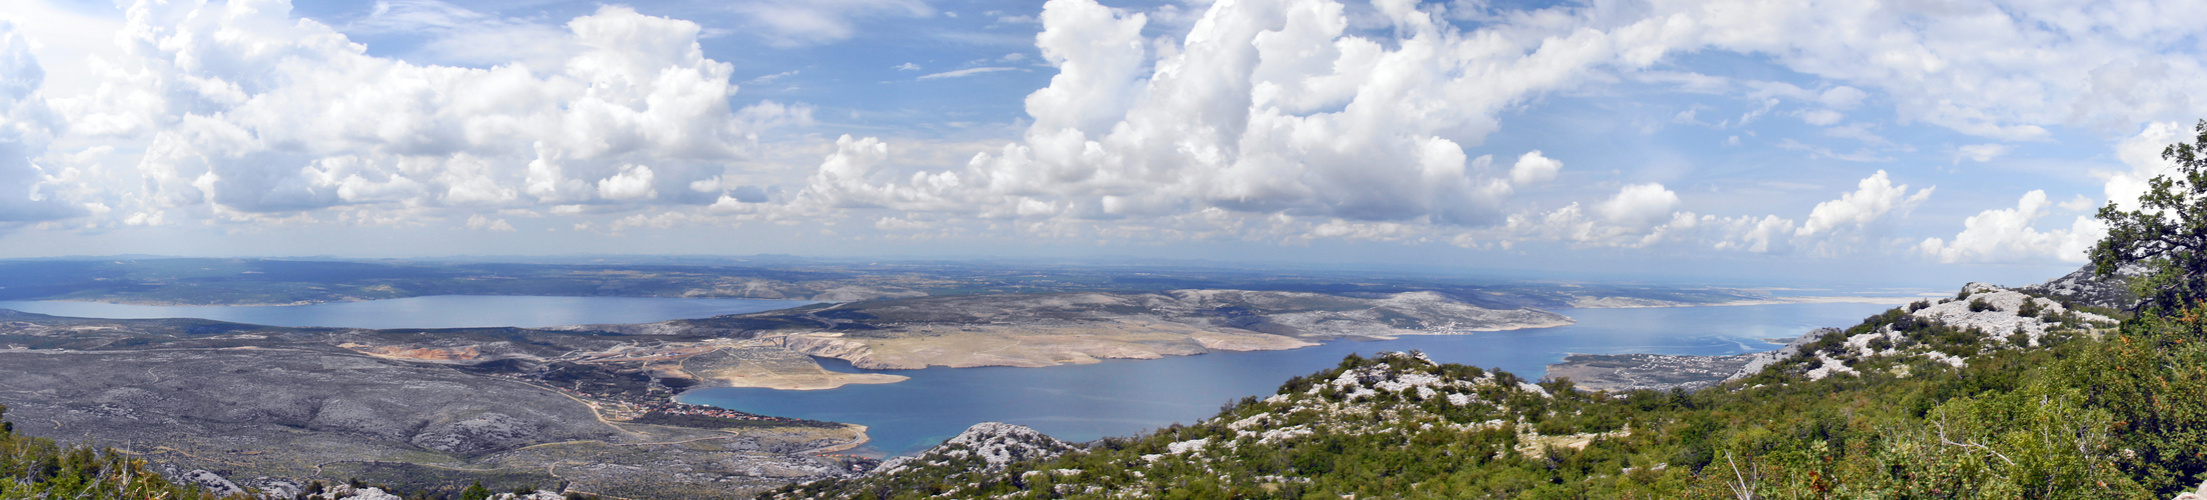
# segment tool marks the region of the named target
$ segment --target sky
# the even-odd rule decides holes
[[[732,0],[613,3],[560,1],[0,0],[0,257],[99,255],[415,257],[459,255],[666,254],[911,258],[1166,259],[1223,263],[1417,267],[1732,283],[1850,283],[1945,286],[1969,279],[2023,285],[2076,269],[2104,228],[2091,216],[2100,206],[2133,204],[2148,179],[2169,169],[2160,148],[2190,138],[2207,102],[2189,93],[2203,82],[2207,2],[1657,0],[1572,2],[1360,0]]]

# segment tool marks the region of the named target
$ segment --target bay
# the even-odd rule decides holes
[[[879,371],[911,378],[895,384],[854,385],[823,391],[790,391],[750,388],[701,389],[682,394],[680,401],[756,413],[868,425],[872,455],[909,454],[930,447],[978,422],[995,421],[1026,425],[1063,440],[1080,441],[1131,434],[1176,423],[1192,423],[1215,414],[1221,405],[1243,397],[1270,395],[1288,378],[1335,366],[1349,353],[1371,356],[1384,351],[1421,350],[1436,361],[1497,368],[1536,380],[1569,353],[1620,354],[1728,355],[1770,350],[1779,346],[1759,339],[1794,337],[1818,327],[1848,327],[1892,305],[1835,303],[1636,309],[1566,309],[1554,311],[1577,319],[1577,324],[1550,328],[1434,336],[1408,336],[1388,341],[1341,341],[1286,351],[1226,352],[1151,360],[1109,360],[1093,364],[1030,368],[986,367]],[[839,360],[820,359],[831,371],[862,372]]]
[[[367,301],[275,306],[153,306],[74,301],[0,301],[0,308],[59,316],[118,319],[193,318],[288,327],[393,328],[540,327],[587,324],[644,323],[766,311],[807,305],[813,301],[734,299],[626,297],[509,296],[443,295]]]

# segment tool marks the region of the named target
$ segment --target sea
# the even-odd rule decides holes
[[[569,325],[643,323],[768,311],[816,303],[811,301],[685,298],[511,296],[443,295],[393,299],[301,305],[249,306],[151,306],[78,301],[0,301],[0,308],[58,316],[117,319],[196,318],[242,323],[294,327],[329,327],[378,329],[411,328],[521,327],[530,328]]]
[[[1619,309],[1561,309],[1553,311],[1578,320],[1571,326],[1451,335],[1406,336],[1386,341],[1335,341],[1307,348],[1279,351],[1223,352],[1148,360],[1108,360],[1093,364],[1030,368],[990,367],[879,371],[911,377],[902,383],[847,386],[831,390],[793,391],[752,388],[701,389],[682,394],[680,401],[756,413],[867,425],[871,443],[859,453],[883,456],[913,453],[935,445],[977,422],[996,421],[1028,426],[1060,439],[1077,442],[1137,433],[1178,423],[1190,424],[1215,415],[1223,405],[1247,396],[1268,397],[1288,378],[1334,367],[1347,355],[1373,356],[1381,352],[1419,350],[1434,360],[1503,370],[1531,379],[1542,379],[1546,367],[1572,353],[1601,354],[1643,353],[1685,355],[1731,355],[1775,349],[1787,340],[1819,327],[1848,327],[1893,305],[1850,303],[1806,303],[1767,305]],[[865,372],[839,360],[821,359],[822,365],[836,371]]]
[[[701,389],[682,394],[680,401],[754,413],[867,425],[871,442],[856,453],[883,456],[912,453],[941,442],[977,422],[994,421],[1026,425],[1058,438],[1078,442],[1201,421],[1241,397],[1271,395],[1285,379],[1334,367],[1349,353],[1370,357],[1381,352],[1419,350],[1436,361],[1474,365],[1540,379],[1549,365],[1572,353],[1619,354],[1729,355],[1769,350],[1816,327],[1848,327],[1892,305],[1852,303],[1803,303],[1795,304],[1623,309],[1557,309],[1578,322],[1559,327],[1446,335],[1416,335],[1381,341],[1337,341],[1285,351],[1223,352],[1149,360],[1106,360],[1098,363],[1037,368],[985,367],[879,371],[909,377],[903,382],[811,391],[740,388]],[[63,316],[128,319],[181,317],[294,327],[433,328],[638,323],[764,311],[808,304],[802,301],[617,297],[429,296],[413,298],[290,306],[148,306],[58,301],[0,301],[0,308]],[[840,360],[820,358],[821,365],[835,371],[866,372]]]

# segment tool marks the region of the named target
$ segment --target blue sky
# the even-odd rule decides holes
[[[2203,72],[2198,2],[1977,2],[1602,1],[1587,3],[1373,0],[1122,1],[754,0],[700,2],[377,2],[0,0],[0,226],[0,257],[120,254],[391,257],[592,253],[950,257],[1205,259],[1224,262],[1420,266],[1747,283],[1834,282],[1939,286],[1970,278],[2021,284],[2073,269],[2102,230],[2089,216],[2101,204],[2131,202],[2143,181],[2164,170],[2158,148],[2185,136],[2207,103],[2190,95]]]

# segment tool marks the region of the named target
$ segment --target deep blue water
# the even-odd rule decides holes
[[[0,301],[0,308],[60,316],[122,319],[169,318],[197,318],[274,326],[372,328],[540,327],[587,324],[645,323],[676,319],[697,318],[789,308],[812,303],[807,301],[734,299],[443,295],[381,300],[289,306],[151,306],[69,301]]]
[[[1346,354],[1420,349],[1437,361],[1500,368],[1535,380],[1568,353],[1646,353],[1692,355],[1726,355],[1768,350],[1778,346],[1758,339],[1795,337],[1816,327],[1845,327],[1892,306],[1869,304],[1789,304],[1781,305],[1628,309],[1568,309],[1556,311],[1579,321],[1562,327],[1444,336],[1405,336],[1398,340],[1366,342],[1342,341],[1287,351],[1227,352],[1152,360],[1112,360],[1094,364],[1031,368],[940,368],[881,371],[912,378],[899,384],[853,385],[825,391],[788,391],[748,388],[703,389],[682,395],[682,401],[757,413],[868,425],[875,453],[899,454],[927,448],[979,421],[1000,421],[1030,426],[1060,439],[1083,441],[1199,420],[1214,415],[1221,405],[1245,396],[1271,394],[1285,379],[1335,366]],[[839,360],[822,359],[822,364],[836,371],[860,371]]]

